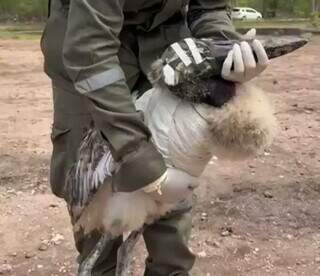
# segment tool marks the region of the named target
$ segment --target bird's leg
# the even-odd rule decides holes
[[[133,253],[133,250],[137,242],[141,236],[143,232],[144,228],[139,229],[141,230],[131,232],[129,236],[122,244],[118,250],[117,265],[116,272],[115,276],[128,276],[128,273],[130,266]]]
[[[78,276],[90,276],[93,274],[91,274],[95,264],[105,248],[108,242],[109,242],[114,238],[110,233],[106,233],[101,236],[101,237],[95,246],[89,254],[81,264],[80,264],[78,272]]]

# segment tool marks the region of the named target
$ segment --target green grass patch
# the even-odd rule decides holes
[[[245,28],[300,28],[307,28],[320,29],[320,21],[318,16],[316,21],[315,19],[309,20],[311,19],[276,19],[253,21],[242,21],[238,20],[234,21],[236,28],[244,29]],[[44,23],[25,24],[21,24],[5,25],[0,25],[0,39],[8,39],[31,40],[36,40],[40,39],[44,25]]]
[[[250,20],[245,21],[235,20],[234,23],[237,29],[238,28],[254,28],[252,27],[259,28],[306,28],[310,28],[314,27],[310,19],[286,19],[288,20],[282,19],[271,19],[273,20],[268,20],[248,21]]]
[[[44,25],[42,24],[26,24],[22,25],[18,24],[16,25],[0,25],[0,39],[9,39],[30,40],[36,40],[40,39]]]

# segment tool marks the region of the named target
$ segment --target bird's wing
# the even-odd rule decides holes
[[[90,129],[82,142],[78,151],[78,159],[68,173],[66,180],[66,198],[70,210],[77,210],[77,217],[84,207],[88,205],[92,197],[97,191],[106,178],[111,175],[109,163],[112,162],[112,155],[106,142],[102,137],[99,131],[95,129]]]

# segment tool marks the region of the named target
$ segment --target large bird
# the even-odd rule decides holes
[[[186,173],[197,178],[201,175],[209,161],[214,156],[233,160],[254,155],[271,145],[277,130],[277,123],[268,100],[263,92],[250,84],[244,85],[236,85],[223,80],[215,75],[212,65],[219,59],[206,61],[207,70],[203,75],[181,68],[180,75],[184,77],[180,85],[173,87],[166,85],[164,81],[166,65],[175,61],[175,54],[169,48],[164,54],[161,60],[155,62],[149,77],[154,87],[136,100],[136,107],[144,112],[145,122],[152,134],[153,141],[164,158],[168,169],[182,174]],[[112,191],[112,171],[109,166],[114,162],[107,144],[97,129],[93,126],[83,140],[79,149],[77,162],[69,172],[66,183],[68,207],[74,221],[74,231],[81,229],[87,234],[96,229],[102,233],[102,237],[84,262],[79,265],[79,276],[90,276],[93,267],[104,247],[109,241],[126,233],[129,234],[118,251],[117,276],[126,276],[134,246],[143,231],[144,225],[152,223],[172,210],[191,194],[196,186],[196,183],[180,183],[183,187],[178,201],[163,203],[141,190],[128,193],[116,192]],[[195,41],[202,51],[217,51],[211,55],[218,55],[219,51],[214,50],[214,41]],[[166,193],[176,187],[164,187],[162,192]]]

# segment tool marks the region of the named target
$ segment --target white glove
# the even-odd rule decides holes
[[[147,193],[154,199],[160,202],[165,203],[177,203],[187,198],[191,195],[194,189],[199,186],[198,178],[194,177],[183,171],[172,168],[168,168],[166,173],[157,181],[142,189]]]
[[[255,39],[256,34],[256,30],[252,28],[244,37],[245,40],[252,40],[251,47],[247,41],[243,41],[239,44],[241,45],[235,44],[233,48],[229,53],[227,57],[224,62],[221,75],[225,79],[229,81],[235,82],[242,83],[249,81],[257,76],[266,69],[269,63],[269,59],[265,50],[263,46],[259,40]],[[258,61],[256,62],[253,52],[256,54]]]

